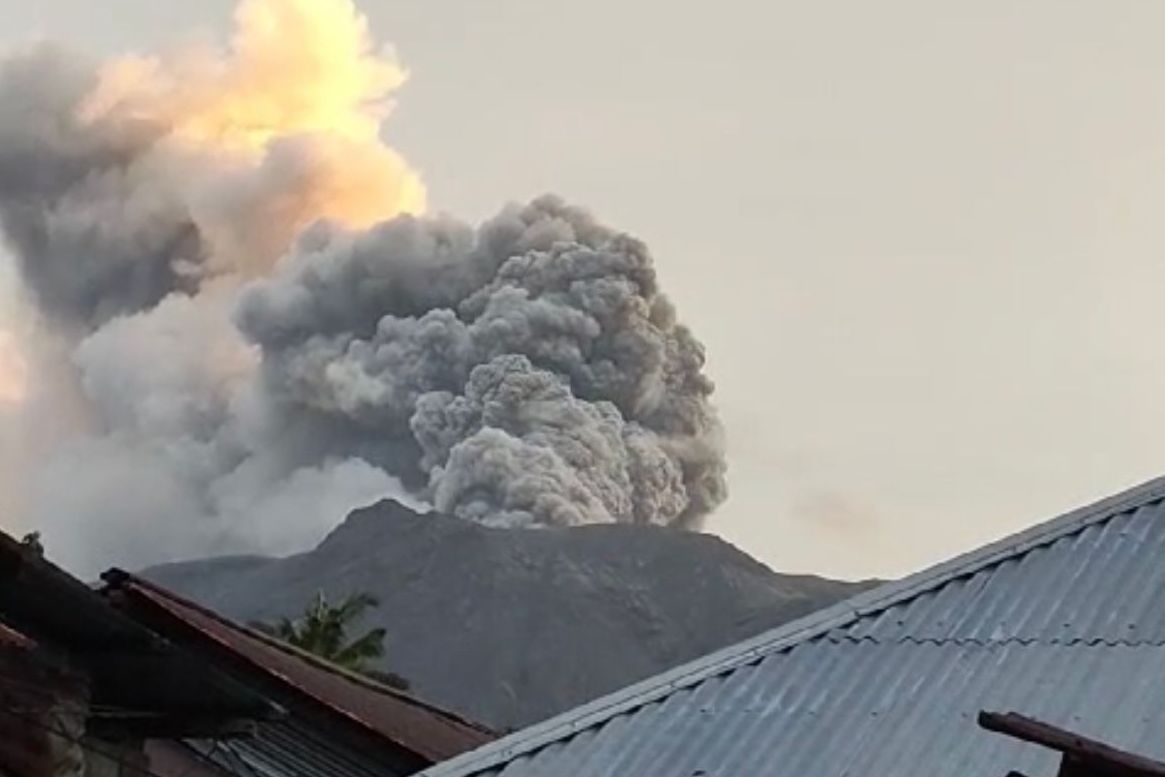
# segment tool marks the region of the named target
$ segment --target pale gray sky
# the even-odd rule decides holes
[[[708,526],[777,568],[852,576],[901,574],[1165,470],[1165,368],[1158,356],[1165,317],[1158,290],[1165,288],[1165,50],[1165,4],[1140,0],[800,2],[749,0],[680,4],[663,0],[361,0],[379,39],[393,42],[412,74],[387,135],[426,176],[434,207],[479,219],[506,201],[555,190],[652,244],[664,284],[707,348],[729,437],[732,496]],[[153,0],[41,0],[36,5],[0,0],[0,26],[9,43],[45,36],[101,52],[148,46],[198,31],[225,29],[231,2],[163,3]]]

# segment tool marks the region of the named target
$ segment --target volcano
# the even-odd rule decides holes
[[[170,564],[147,570],[143,576],[237,620],[264,621],[298,614],[321,589],[331,598],[358,591],[374,594],[381,604],[360,627],[383,626],[388,632],[384,669],[407,678],[414,693],[502,731],[529,724],[852,595],[870,585],[829,580],[813,576],[778,574],[716,536],[661,527],[619,524],[544,529],[496,528],[433,513],[419,514],[395,502],[387,501],[354,512],[313,551],[285,558],[238,556]]]

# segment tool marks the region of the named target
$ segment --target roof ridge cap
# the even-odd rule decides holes
[[[1130,510],[1165,498],[1165,476],[1153,479],[1046,520],[898,580],[888,582],[850,598],[641,681],[434,766],[420,773],[417,777],[452,777],[477,773],[525,753],[529,753],[645,705],[665,699],[673,693],[823,635],[964,576],[968,576]]]

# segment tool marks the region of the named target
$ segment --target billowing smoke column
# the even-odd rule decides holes
[[[50,549],[73,567],[145,563],[195,554],[302,549],[355,506],[390,495],[495,526],[565,526],[608,521],[692,527],[725,497],[722,445],[701,349],[661,292],[645,246],[551,196],[508,208],[476,229],[446,217],[425,217],[421,178],[378,137],[389,95],[405,78],[398,66],[371,50],[364,21],[346,0],[243,0],[230,51],[188,50],[166,60],[131,58],[95,68],[59,51],[43,49],[10,60],[0,72],[0,99],[9,109],[0,118],[0,219],[39,319],[38,334],[24,339],[21,374],[23,419],[49,405],[76,408],[75,421],[53,439],[22,494],[23,524],[43,526]],[[10,405],[16,382],[0,375]],[[44,354],[65,353],[67,370]]]
[[[310,411],[336,426],[336,438],[355,437],[363,455],[431,495],[437,509],[490,523],[560,525],[617,521],[689,525],[722,499],[721,463],[714,419],[707,403],[712,386],[701,373],[703,353],[658,290],[650,258],[642,244],[598,225],[587,214],[545,197],[524,208],[511,208],[476,231],[455,222],[403,217],[358,234],[321,225],[304,236],[275,277],[254,283],[243,295],[237,318],[242,331],[263,350],[263,386],[295,415]]]

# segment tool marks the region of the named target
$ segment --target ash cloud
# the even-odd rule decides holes
[[[6,62],[0,74],[0,98],[7,107],[0,121],[0,222],[20,264],[22,275],[44,314],[68,324],[87,327],[120,313],[148,307],[183,285],[177,270],[184,261],[197,261],[200,254],[196,230],[169,192],[170,186],[140,164],[159,130],[148,125],[115,121],[81,122],[79,115],[84,99],[97,86],[97,73],[82,60],[54,47],[44,46]]]
[[[691,526],[725,497],[719,428],[708,400],[713,386],[703,374],[704,353],[659,290],[651,258],[643,243],[601,226],[585,212],[545,196],[524,207],[510,207],[476,231],[446,219],[401,218],[359,234],[322,225],[304,239],[272,278],[257,281],[244,291],[236,318],[242,331],[263,352],[262,382],[290,416],[305,410],[335,421],[338,430],[355,430],[369,452],[382,440],[394,443],[374,458],[387,470],[424,491],[438,510],[489,523],[512,525],[570,525],[611,521]]]
[[[723,445],[700,344],[676,318],[644,244],[551,195],[511,207],[476,228],[448,216],[425,216],[421,179],[378,135],[388,94],[403,81],[403,70],[373,52],[362,17],[344,0],[244,0],[236,15],[238,30],[230,51],[171,61],[133,58],[102,66],[44,47],[0,65],[0,100],[19,109],[0,115],[0,222],[34,313],[22,326],[24,351],[37,353],[24,398],[0,416],[0,433],[52,397],[69,396],[74,419],[27,468],[17,524],[42,527],[51,554],[79,571],[227,552],[289,553],[309,546],[354,507],[389,496],[492,525],[532,527],[625,521],[691,528],[725,498]],[[256,96],[287,108],[250,115]],[[180,101],[182,81],[194,83],[192,103]],[[40,339],[53,341],[52,358],[37,350]],[[322,52],[300,62],[299,50]]]

